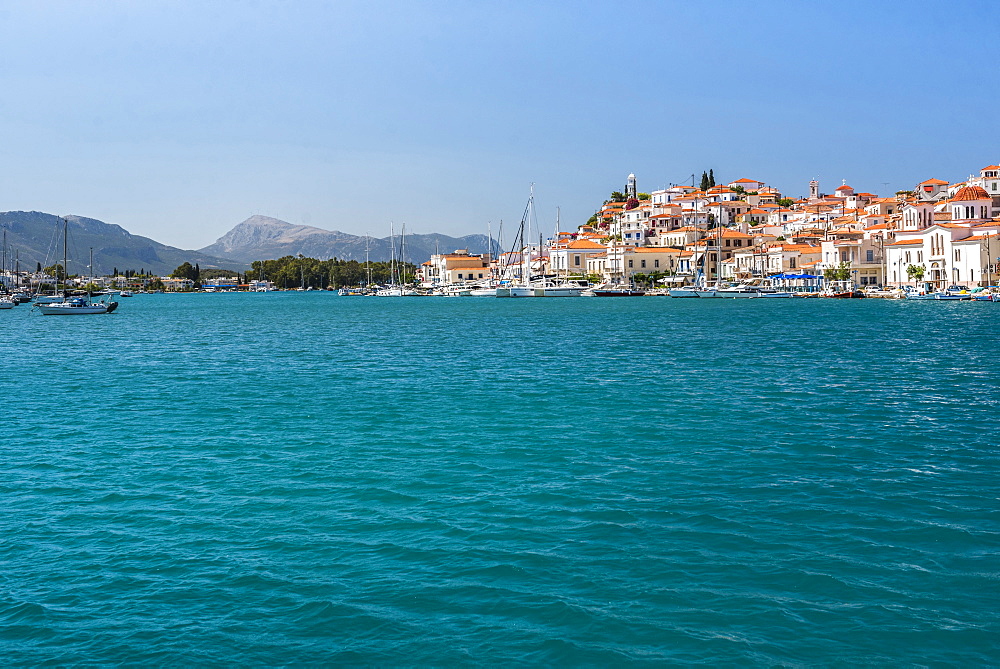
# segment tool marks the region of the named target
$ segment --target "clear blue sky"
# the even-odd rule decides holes
[[[815,176],[828,193],[844,180],[859,190],[886,193],[931,177],[956,180],[1000,159],[1000,85],[1000,1],[936,2],[672,2],[434,2],[430,1],[42,2],[0,2],[0,210],[24,209],[95,217],[178,247],[202,248],[254,212],[329,229],[386,236],[391,220],[415,232],[485,233],[487,221],[518,221],[531,181],[536,183],[539,222],[550,230],[560,206],[564,229],[583,221],[634,171],[644,192],[713,168],[720,181],[746,177],[764,180],[797,197]]]

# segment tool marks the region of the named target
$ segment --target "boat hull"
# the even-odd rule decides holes
[[[613,289],[609,289],[605,290],[596,290],[592,291],[595,297],[637,297],[645,295],[645,291],[624,289],[617,290]]]
[[[109,313],[115,309],[109,304],[100,303],[88,304],[64,303],[53,303],[41,305],[37,305],[36,307],[42,315],[92,315]],[[118,303],[110,303],[116,306]]]

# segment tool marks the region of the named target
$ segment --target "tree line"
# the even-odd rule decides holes
[[[326,260],[305,257],[285,256],[278,259],[254,261],[247,276],[250,280],[260,279],[270,281],[278,288],[293,288],[297,287],[314,288],[353,286],[372,284],[386,284],[395,281],[399,283],[411,283],[415,281],[417,266],[411,263],[379,261],[362,262],[335,258]],[[396,277],[391,276],[395,269]]]

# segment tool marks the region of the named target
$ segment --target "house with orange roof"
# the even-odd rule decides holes
[[[682,253],[680,249],[665,247],[624,247],[623,259],[626,276],[629,280],[636,274],[646,274],[657,273],[674,274],[678,271],[680,257]],[[608,276],[609,280],[616,277]]]
[[[754,191],[758,191],[765,186],[765,183],[756,180],[745,178],[741,178],[727,184],[728,188],[742,187],[746,192]]]
[[[490,277],[491,258],[489,254],[470,254],[467,249],[459,249],[452,253],[444,254],[433,254],[430,259],[418,269],[418,275],[422,283],[428,287],[437,285],[466,282],[471,280],[486,279]]]
[[[946,197],[949,184],[948,181],[932,178],[919,183],[914,190],[917,200],[924,202],[935,202]]]
[[[879,237],[873,238],[864,231],[853,228],[840,228],[833,231],[820,244],[821,255],[820,262],[816,267],[817,271],[821,272],[827,269],[836,269],[843,263],[850,265],[853,281],[860,287],[885,285],[883,240]]]
[[[549,252],[550,270],[562,276],[587,274],[587,257],[597,254],[606,254],[608,249],[606,245],[598,243],[590,239],[578,239],[561,245],[553,246]]]

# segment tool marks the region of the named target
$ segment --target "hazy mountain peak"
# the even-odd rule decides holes
[[[266,216],[254,215],[237,225],[211,245],[201,249],[201,253],[237,259],[243,262],[300,254],[321,259],[334,258],[363,261],[367,257],[374,261],[388,260],[393,252],[389,239],[372,238],[303,225],[298,225]],[[485,235],[473,235],[457,238],[436,234],[424,235],[407,235],[404,252],[407,261],[421,263],[437,251],[448,252],[460,248],[466,248],[473,253],[488,252],[489,240]],[[399,253],[399,239],[397,235],[395,254]]]

